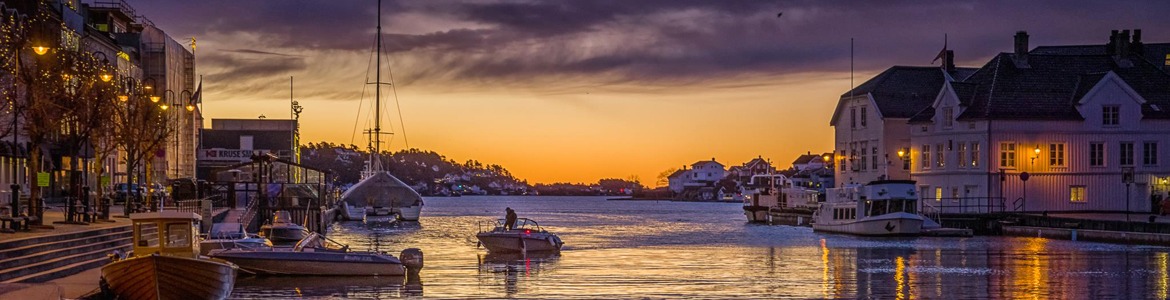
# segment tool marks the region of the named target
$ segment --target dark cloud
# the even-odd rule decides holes
[[[690,0],[590,1],[416,1],[388,1],[384,5],[385,45],[396,61],[401,81],[405,83],[463,81],[475,83],[550,78],[604,82],[689,83],[748,74],[792,74],[849,71],[851,37],[854,41],[852,59],[858,71],[880,70],[892,65],[927,65],[942,46],[944,33],[960,64],[978,65],[997,52],[1011,51],[1012,33],[1028,29],[1035,45],[1104,43],[1110,28],[1145,28],[1147,42],[1170,41],[1170,18],[1163,18],[1170,2],[1114,1],[861,1],[694,1]],[[257,39],[234,54],[314,55],[315,51],[368,51],[372,46],[375,13],[373,1],[237,1],[231,0],[171,1],[132,3],[172,36],[243,35]],[[225,68],[219,77],[280,75],[306,66],[296,60],[260,60],[228,61],[200,56],[201,67]]]
[[[250,54],[271,55],[275,56],[294,57],[299,57],[302,55],[295,55],[279,53],[264,51],[252,49],[234,49],[230,50],[223,50],[226,52],[246,54]]]

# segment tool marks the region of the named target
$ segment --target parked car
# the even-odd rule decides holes
[[[114,204],[125,204],[127,199],[137,199],[139,195],[143,195],[143,190],[141,185],[129,183],[117,183],[114,188]]]

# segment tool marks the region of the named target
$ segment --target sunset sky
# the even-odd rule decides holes
[[[855,85],[892,65],[928,65],[943,46],[945,34],[960,66],[979,66],[996,53],[1012,51],[1013,33],[1025,29],[1031,36],[1031,45],[1105,44],[1111,29],[1143,29],[1145,42],[1170,42],[1170,3],[1149,1],[649,1],[414,1],[383,2],[385,57],[393,74],[405,129],[401,128],[393,94],[384,97],[395,134],[389,149],[415,148],[433,150],[459,162],[471,159],[502,165],[529,183],[594,182],[600,178],[638,177],[652,187],[659,172],[712,157],[730,167],[761,155],[785,167],[799,154],[832,150],[832,128],[827,124],[839,96],[850,88],[850,38],[855,39]],[[370,67],[376,21],[376,1],[236,0],[128,0],[137,10],[177,40],[197,37],[197,74],[202,75],[206,118],[289,118],[289,76],[295,77],[294,97],[302,106],[302,141],[326,141],[364,146],[372,89],[364,84],[374,76]]]

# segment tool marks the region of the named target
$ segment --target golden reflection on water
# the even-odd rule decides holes
[[[906,270],[906,262],[904,257],[898,256],[895,260],[895,270],[896,292],[896,299],[906,299],[906,292],[905,287],[907,286],[907,282],[904,278]]]
[[[1168,275],[1168,258],[1168,254],[1164,252],[1154,254],[1157,265],[1157,279],[1155,291],[1157,297],[1155,298],[1164,299],[1170,298],[1170,293],[1168,293],[1168,289],[1170,289],[1170,275]]]
[[[1020,263],[1019,271],[1015,272],[1008,271],[1014,275],[1010,283],[1017,288],[1007,288],[1011,294],[1011,298],[1023,298],[1038,299],[1047,298],[1050,293],[1048,284],[1049,264],[1049,258],[1045,256],[1048,239],[1035,237],[1024,239],[1021,251],[1023,256]]]
[[[826,239],[820,239],[820,243],[822,255],[822,264],[823,268],[822,283],[822,293],[824,297],[829,297],[833,296],[830,290],[830,279],[829,254],[829,250],[826,246]]]

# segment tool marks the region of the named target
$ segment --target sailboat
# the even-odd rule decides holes
[[[376,39],[376,81],[372,83],[375,87],[375,117],[374,128],[369,131],[371,139],[371,150],[365,168],[362,172],[360,181],[342,194],[341,208],[343,217],[349,220],[378,221],[418,221],[423,203],[421,195],[411,187],[383,169],[383,165],[379,159],[382,133],[381,128],[381,86],[386,83],[381,82],[381,48],[382,44],[381,17],[381,1],[378,1],[378,21]]]

